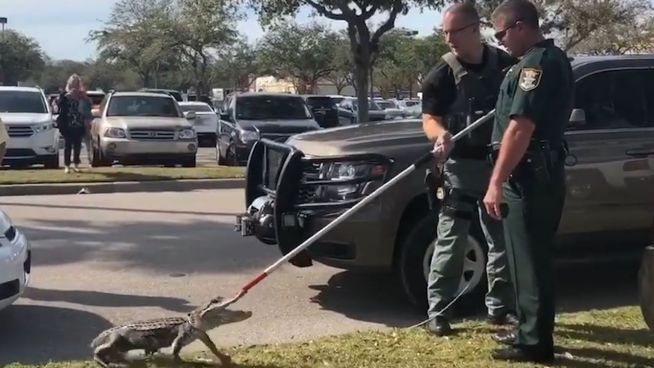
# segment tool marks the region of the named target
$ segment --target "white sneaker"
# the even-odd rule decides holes
[[[69,166],[65,166],[64,171],[66,174],[70,173],[70,168]]]
[[[76,164],[73,166],[73,170],[78,173],[80,172],[80,170],[77,164]]]

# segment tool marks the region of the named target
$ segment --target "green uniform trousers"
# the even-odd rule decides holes
[[[551,178],[549,183],[539,182],[527,173],[515,175],[504,185],[504,198],[509,207],[508,215],[504,220],[505,239],[512,280],[515,290],[518,317],[520,322],[516,341],[516,345],[534,348],[546,352],[553,351],[553,334],[555,314],[555,295],[553,265],[554,238],[558,229],[565,198],[565,185],[564,166],[560,164],[550,172]]]
[[[465,253],[471,224],[475,216],[479,216],[480,223],[488,248],[486,268],[488,288],[485,300],[489,315],[496,316],[515,310],[513,288],[510,280],[503,234],[502,222],[493,219],[486,213],[482,202],[492,170],[490,163],[484,160],[450,159],[444,165],[444,174],[445,186],[458,192],[465,199],[446,198],[442,203],[437,226],[437,236],[428,279],[428,297],[429,307],[427,315],[431,318],[437,317],[437,313],[449,304],[459,292],[464,271],[467,262]]]

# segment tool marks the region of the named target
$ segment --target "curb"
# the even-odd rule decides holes
[[[0,196],[43,195],[74,194],[78,194],[84,187],[89,194],[114,193],[151,192],[164,192],[168,191],[179,192],[208,189],[240,189],[245,187],[245,178],[235,178],[233,179],[198,179],[153,181],[111,182],[69,183],[29,184],[0,185]]]

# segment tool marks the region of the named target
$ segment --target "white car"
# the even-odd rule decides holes
[[[10,305],[20,297],[29,283],[31,270],[31,246],[23,232],[13,225],[12,221],[4,211],[0,210],[0,311]]]
[[[216,143],[219,118],[215,110],[208,103],[197,101],[191,101],[187,102],[178,102],[185,115],[191,111],[195,112],[196,117],[193,121],[193,126],[197,134],[200,147],[215,147]]]
[[[0,86],[0,117],[4,122],[10,138],[7,147],[7,151],[2,163],[12,166],[27,166],[35,164],[42,164],[47,168],[59,168],[59,131],[55,128],[52,112],[44,93],[40,88],[24,87]]]

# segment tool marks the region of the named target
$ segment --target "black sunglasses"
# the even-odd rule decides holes
[[[497,40],[501,42],[505,36],[508,30],[515,27],[517,24],[517,23],[521,21],[521,19],[517,19],[511,24],[502,30],[495,33],[494,36],[496,39]]]

